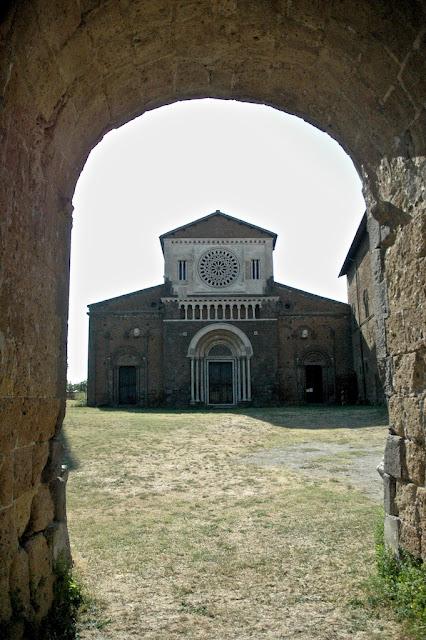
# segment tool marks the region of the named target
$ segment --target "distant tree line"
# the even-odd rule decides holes
[[[87,392],[87,380],[82,381],[77,383],[67,382],[67,396],[70,396],[78,392],[88,393]]]

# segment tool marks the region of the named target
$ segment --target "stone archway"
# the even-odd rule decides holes
[[[363,180],[379,304],[378,353],[390,403],[391,432],[385,454],[386,528],[388,539],[425,558],[424,503],[424,380],[425,364],[423,275],[425,270],[426,238],[424,186],[425,168],[425,100],[424,3],[372,3],[367,0],[335,2],[293,3],[282,1],[259,3],[218,0],[178,3],[167,0],[125,0],[70,2],[10,0],[2,6],[0,32],[0,146],[2,177],[0,182],[1,266],[0,328],[2,421],[0,483],[0,620],[9,621],[14,613],[9,593],[20,586],[28,615],[40,622],[52,604],[52,565],[57,556],[64,527],[64,509],[54,489],[61,457],[56,436],[63,420],[65,402],[68,271],[73,189],[87,155],[105,132],[148,110],[173,101],[199,97],[229,98],[264,103],[300,116],[334,137],[350,154]],[[404,509],[396,510],[394,496],[410,483],[410,497]],[[35,531],[31,514],[35,509],[41,514]],[[32,600],[36,609],[30,608],[29,582],[33,585]]]

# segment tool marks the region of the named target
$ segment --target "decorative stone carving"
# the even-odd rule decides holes
[[[231,284],[237,277],[239,273],[239,263],[237,258],[233,253],[226,249],[220,248],[215,248],[205,253],[199,260],[198,271],[201,279],[210,286],[218,288],[222,288]]]

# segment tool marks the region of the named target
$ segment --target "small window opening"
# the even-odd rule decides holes
[[[365,289],[363,292],[363,303],[364,307],[365,317],[367,317],[370,315],[369,312],[369,300],[368,291]]]
[[[252,259],[251,264],[251,275],[252,279],[256,279],[254,280],[260,279],[260,260],[258,259]]]
[[[178,277],[179,281],[183,281],[187,280],[187,261],[185,260],[179,260],[178,263]]]

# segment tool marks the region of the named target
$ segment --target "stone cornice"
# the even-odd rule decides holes
[[[190,296],[182,298],[174,297],[165,297],[161,298],[161,302],[167,304],[174,302],[178,304],[239,304],[243,303],[254,304],[259,304],[267,302],[277,302],[280,298],[277,296],[239,296]]]
[[[260,244],[265,245],[268,241],[268,239],[262,238],[179,238],[175,239],[169,239],[170,244],[192,244],[215,245],[245,244]]]

